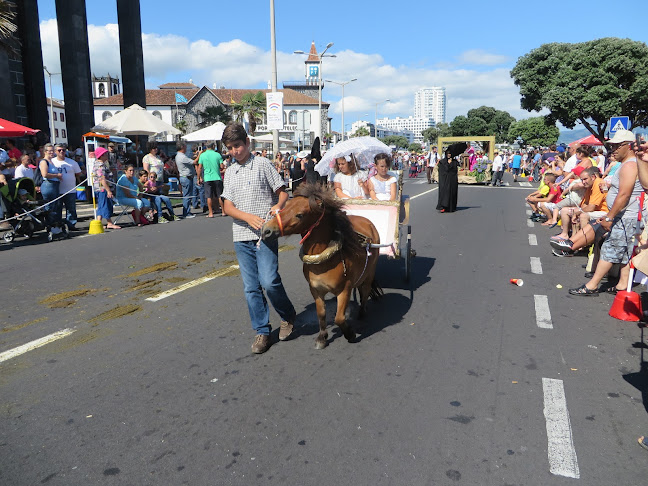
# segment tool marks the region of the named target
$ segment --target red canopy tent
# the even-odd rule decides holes
[[[571,146],[575,144],[586,145],[590,145],[603,146],[604,144],[597,138],[593,135],[589,135],[589,136],[583,138],[569,144],[569,146]]]
[[[22,137],[28,135],[34,135],[40,130],[29,128],[13,122],[0,118],[0,137]]]

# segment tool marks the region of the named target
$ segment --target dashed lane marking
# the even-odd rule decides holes
[[[538,246],[537,237],[535,234],[529,234],[528,237],[530,246]]]
[[[534,295],[537,327],[545,329],[553,329],[553,327],[548,301],[548,297],[545,295]]]
[[[75,332],[75,330],[69,328],[61,330],[49,335],[25,344],[4,352],[0,354],[0,363],[16,357],[38,348],[55,341],[63,338]]]
[[[527,220],[527,226],[531,228],[534,228],[534,222],[531,220]]]
[[[519,186],[522,187],[532,187],[532,184],[529,182],[519,182]]]
[[[569,414],[567,407],[563,381],[555,379],[543,378],[544,410],[548,442],[548,457],[551,474],[572,478],[579,479],[580,475],[576,453],[573,441],[573,437]]]
[[[412,200],[427,194],[437,190],[438,188],[439,187],[434,187],[436,188],[431,189],[417,195],[413,196],[410,197],[410,200]]]
[[[531,209],[527,209],[526,211],[526,215],[529,216],[533,215],[532,214],[532,210]]]
[[[231,266],[212,272],[202,277],[179,286],[157,294],[146,299],[147,301],[156,302],[163,299],[212,280],[219,277],[235,275],[239,270],[239,265],[231,265]]]
[[[541,261],[539,257],[531,257],[530,260],[531,270],[533,274],[541,275],[543,274]]]

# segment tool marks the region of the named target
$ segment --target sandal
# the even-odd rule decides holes
[[[614,286],[613,286],[606,289],[605,292],[612,295],[616,295],[617,293],[618,292],[623,290],[621,290]]]
[[[569,289],[569,294],[573,295],[584,296],[594,296],[599,294],[599,290],[592,290],[587,288],[585,284],[584,284],[577,288]]]
[[[647,450],[648,450],[648,438],[644,436],[640,436],[638,439],[638,442],[641,447]]]

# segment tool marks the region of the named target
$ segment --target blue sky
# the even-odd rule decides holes
[[[406,0],[398,2],[355,2],[335,0],[317,3],[275,0],[279,86],[283,80],[304,79],[303,57],[291,54],[295,50],[308,51],[312,40],[320,50],[329,42],[335,43],[329,52],[337,55],[336,59],[326,59],[322,69],[324,78],[340,81],[359,78],[345,87],[345,124],[360,119],[374,120],[375,103],[390,98],[391,102],[380,106],[379,116],[413,116],[414,91],[423,86],[445,86],[447,91],[447,121],[483,104],[509,111],[516,119],[531,115],[519,108],[519,94],[508,74],[518,58],[546,42],[579,42],[607,36],[626,37],[647,42],[648,33],[632,3],[628,2],[628,14],[624,19],[617,4],[595,0],[580,2],[547,0],[543,2],[478,1],[430,2]],[[192,80],[198,85],[234,87],[265,87],[270,77],[270,37],[269,0],[244,2],[141,0],[147,89],[166,82]],[[87,4],[92,69],[96,75],[120,74],[116,25],[117,19],[115,2],[90,0]],[[45,64],[52,69],[59,66],[54,0],[38,0]],[[334,130],[340,130],[340,88],[329,83],[324,90],[323,99],[330,103]],[[62,94],[60,85],[55,88],[55,97]]]

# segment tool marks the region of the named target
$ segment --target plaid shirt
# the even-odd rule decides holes
[[[286,185],[273,164],[266,158],[252,155],[243,165],[234,160],[227,170],[224,180],[224,187],[222,198],[231,201],[237,209],[260,217],[265,219],[269,210],[278,203],[277,190]],[[255,230],[242,220],[233,219],[233,242],[255,240],[260,237],[260,230]]]

